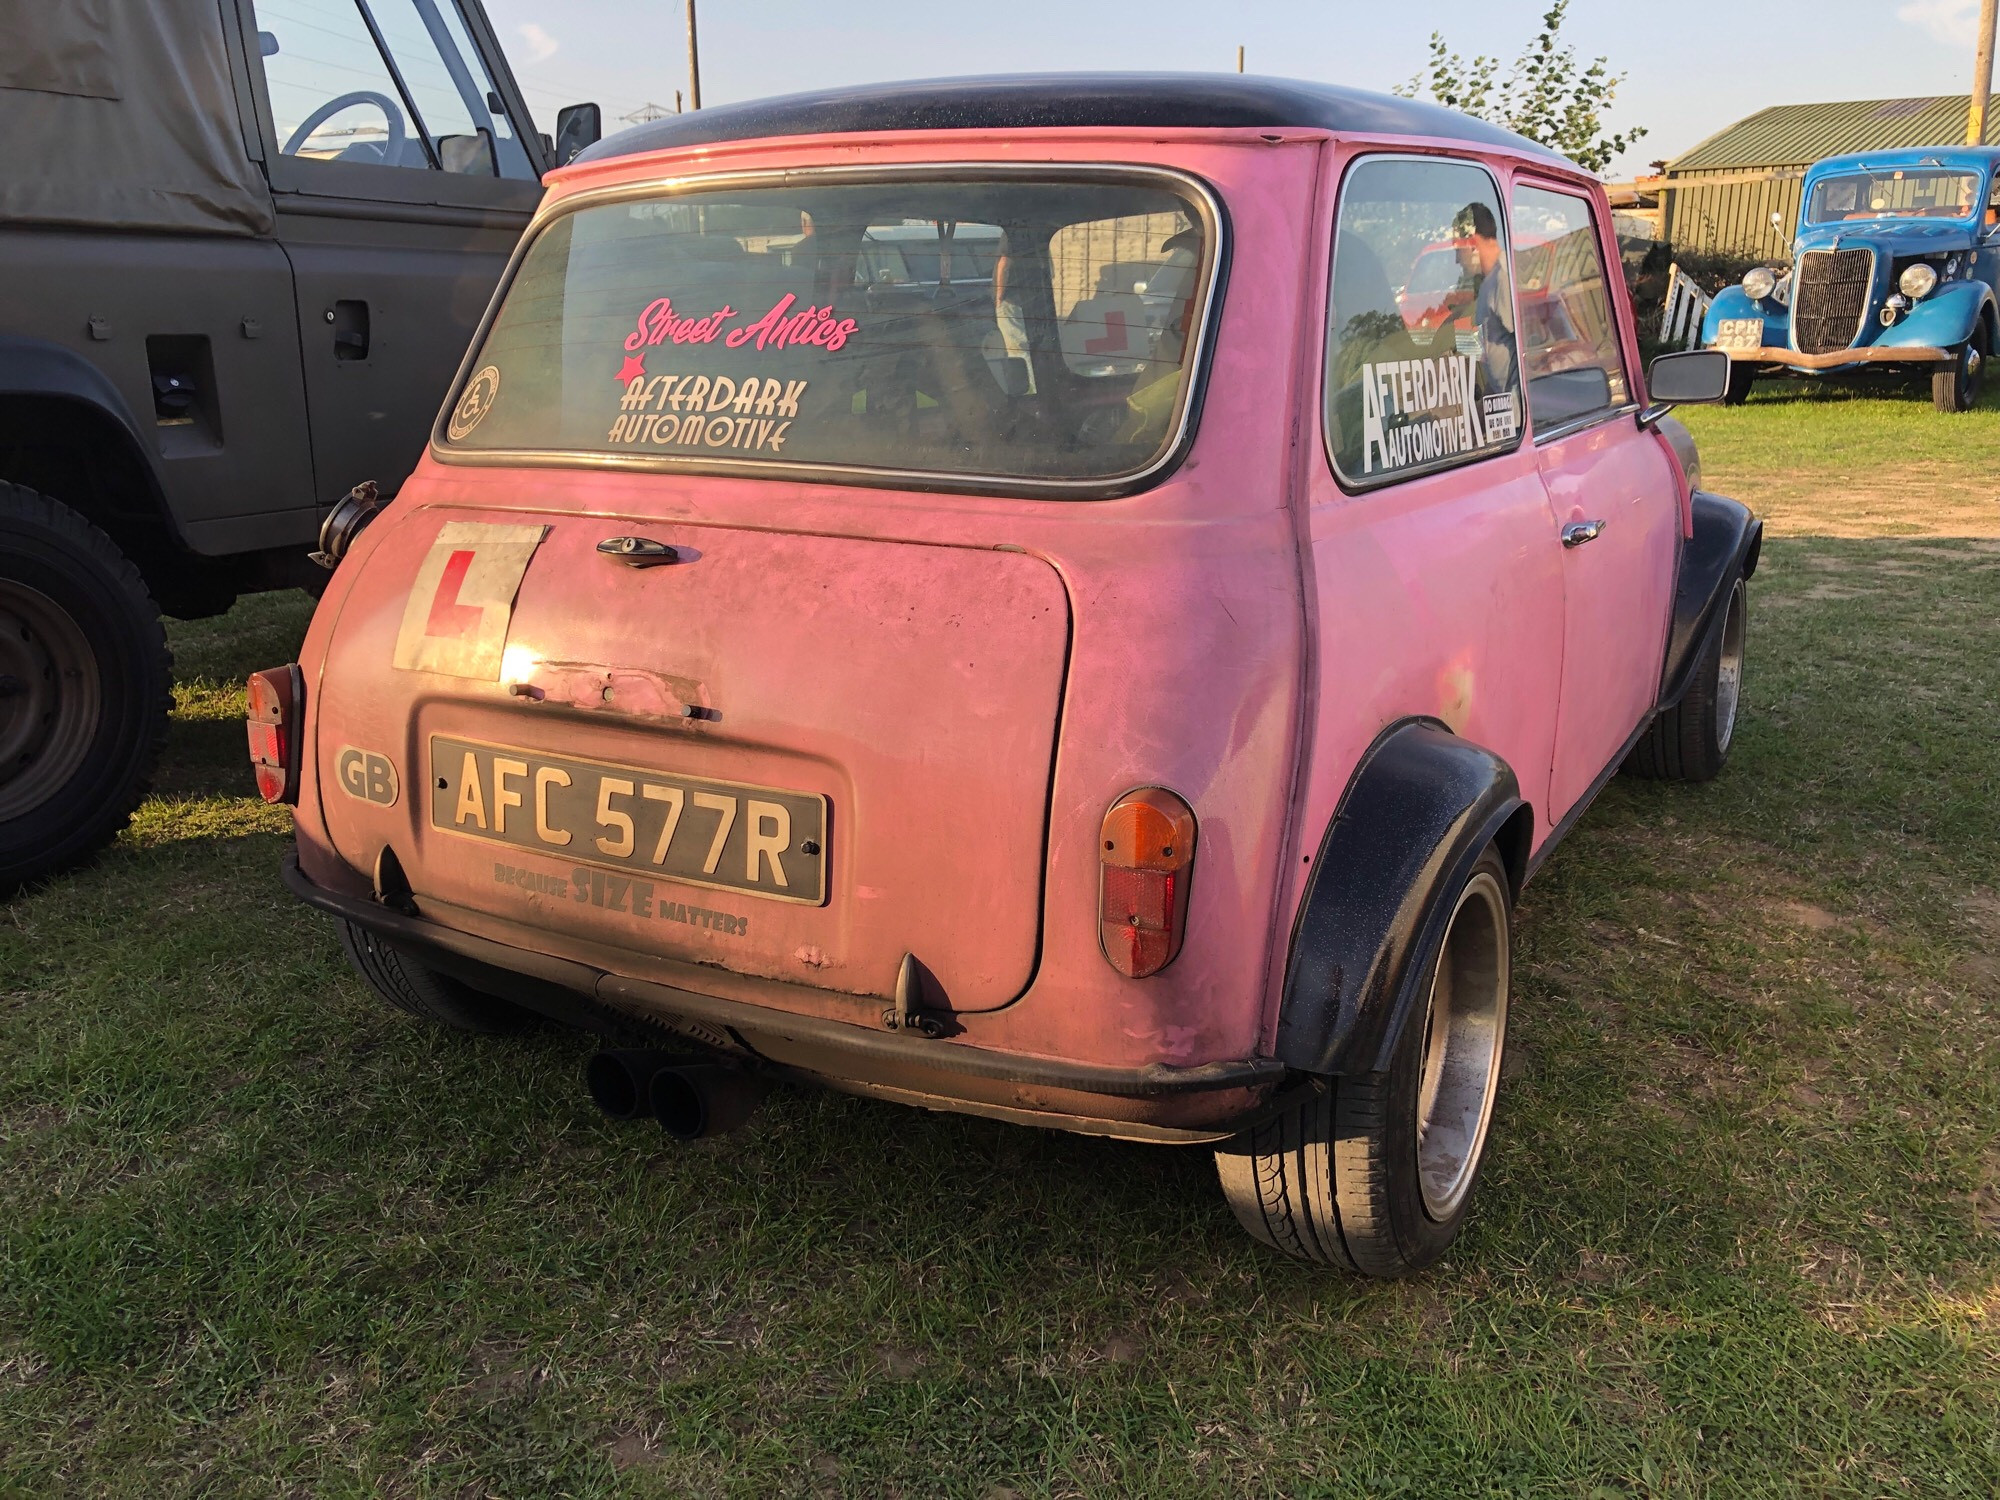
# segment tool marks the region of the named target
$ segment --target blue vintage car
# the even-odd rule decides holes
[[[1942,411],[1967,411],[1977,398],[1986,361],[2000,345],[2000,179],[2000,148],[1953,147],[1909,149],[1828,157],[1811,167],[1804,178],[1793,266],[1755,268],[1716,296],[1704,319],[1703,343],[1731,353],[1730,401],[1740,403],[1759,374],[1849,374],[1872,370],[1930,373],[1935,406]]]

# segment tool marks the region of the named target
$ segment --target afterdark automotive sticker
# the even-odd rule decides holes
[[[780,453],[808,382],[751,376],[739,380],[719,375],[646,375],[630,379],[617,416],[607,435],[607,444],[694,447]]]
[[[516,593],[531,558],[547,530],[545,526],[447,522],[416,572],[396,640],[393,661],[394,667],[483,680],[498,680]]]
[[[1363,365],[1360,376],[1363,406],[1363,474],[1370,474],[1421,465],[1512,440],[1519,432],[1518,394],[1511,389],[1481,397],[1477,392],[1478,359],[1470,354],[1457,354]]]

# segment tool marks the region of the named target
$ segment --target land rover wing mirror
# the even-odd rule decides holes
[[[583,103],[565,107],[558,112],[554,155],[556,166],[567,165],[584,150],[598,141],[602,133],[601,112],[597,103]]]
[[[1640,425],[1651,425],[1676,405],[1715,403],[1723,400],[1728,392],[1731,360],[1727,351],[1718,348],[1669,352],[1656,357],[1648,368],[1648,384],[1651,404],[1639,414]]]

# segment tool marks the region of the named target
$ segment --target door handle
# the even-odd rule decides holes
[[[1600,535],[1606,523],[1601,519],[1565,524],[1561,530],[1562,545],[1567,548],[1575,548],[1595,539]]]
[[[673,564],[681,561],[681,554],[675,547],[647,538],[629,535],[606,538],[595,546],[599,554],[636,568]]]

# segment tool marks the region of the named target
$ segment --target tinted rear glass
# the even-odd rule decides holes
[[[763,462],[985,476],[1091,480],[1141,473],[1160,457],[1178,432],[1214,246],[1195,200],[1173,188],[1115,182],[908,180],[735,187],[590,205],[550,221],[527,251],[445,427],[445,450],[567,452],[692,461]]]

